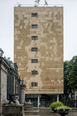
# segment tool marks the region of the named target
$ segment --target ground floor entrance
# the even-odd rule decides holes
[[[30,101],[31,101],[31,102],[33,105],[33,107],[38,107],[38,105],[42,107],[48,107],[50,104],[51,103],[54,101],[58,100],[57,99],[57,97],[56,99],[57,95],[43,94],[40,95],[36,94],[26,94],[25,97],[25,101],[28,101],[26,102]]]

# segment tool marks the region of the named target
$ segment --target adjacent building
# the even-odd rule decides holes
[[[14,10],[14,62],[16,62],[18,66],[18,69],[19,75],[24,81],[26,85],[26,89],[25,92],[26,96],[26,100],[31,99],[32,103],[33,101],[34,106],[39,106],[39,102],[40,103],[45,106],[45,104],[47,100],[51,94],[57,94],[55,95],[63,94],[64,90],[64,86],[63,85],[64,81],[63,76],[63,7],[15,7]]]

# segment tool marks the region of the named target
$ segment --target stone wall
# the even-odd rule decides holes
[[[1,99],[2,103],[5,103],[3,102],[7,100],[7,69],[2,65],[1,64],[2,69],[1,74],[1,96],[2,94]]]
[[[24,116],[24,107],[22,106],[3,106],[3,113],[2,111],[3,116]]]
[[[14,10],[14,19],[15,17],[14,24],[14,62],[16,62],[18,66],[18,71],[21,78],[22,76],[24,80],[26,85],[26,89],[25,93],[30,94],[34,93],[37,94],[52,94],[50,93],[56,94],[54,93],[58,94],[63,93],[64,85],[63,86],[64,81],[63,76],[63,7],[15,7]],[[33,24],[37,24],[38,26],[38,28],[36,29],[32,29],[31,26]],[[38,51],[36,52],[32,52],[31,49],[33,47],[37,47],[38,49]],[[38,63],[31,63],[31,59],[38,59]],[[32,75],[32,70],[37,70],[38,72],[38,74],[36,75]],[[31,84],[33,82],[37,82],[38,84],[38,86],[32,87]],[[38,36],[38,40],[33,40],[32,41],[31,36]],[[31,14],[32,13],[38,13],[38,16],[36,17],[32,17]]]
[[[2,112],[2,107],[3,103],[7,101],[7,70],[9,67],[6,62],[5,62],[3,58],[0,58],[0,115]]]

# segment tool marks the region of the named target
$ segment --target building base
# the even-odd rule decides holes
[[[59,95],[55,95],[47,94],[26,94],[25,97],[26,102],[29,102],[29,99],[33,105],[33,107],[49,107],[50,104],[55,101],[59,101]]]
[[[6,105],[8,106],[3,106],[2,111],[2,116],[24,116],[24,107],[22,106],[14,106]]]

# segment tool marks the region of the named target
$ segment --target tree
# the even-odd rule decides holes
[[[66,100],[66,104],[67,103],[69,96],[70,93],[76,91],[77,89],[77,56],[75,56],[69,61],[65,61],[64,64],[64,95]]]
[[[70,67],[71,69],[70,64],[70,62],[69,61],[65,61],[64,64],[64,96],[66,101],[66,105],[68,100],[69,95],[71,92],[71,88],[69,84],[67,83],[69,83],[67,78],[68,78]]]
[[[69,71],[69,75],[67,76],[68,84],[72,89],[74,91],[76,91],[77,89],[77,56],[74,56],[70,62],[69,68],[70,70]],[[70,69],[70,67],[71,67],[71,68]]]

